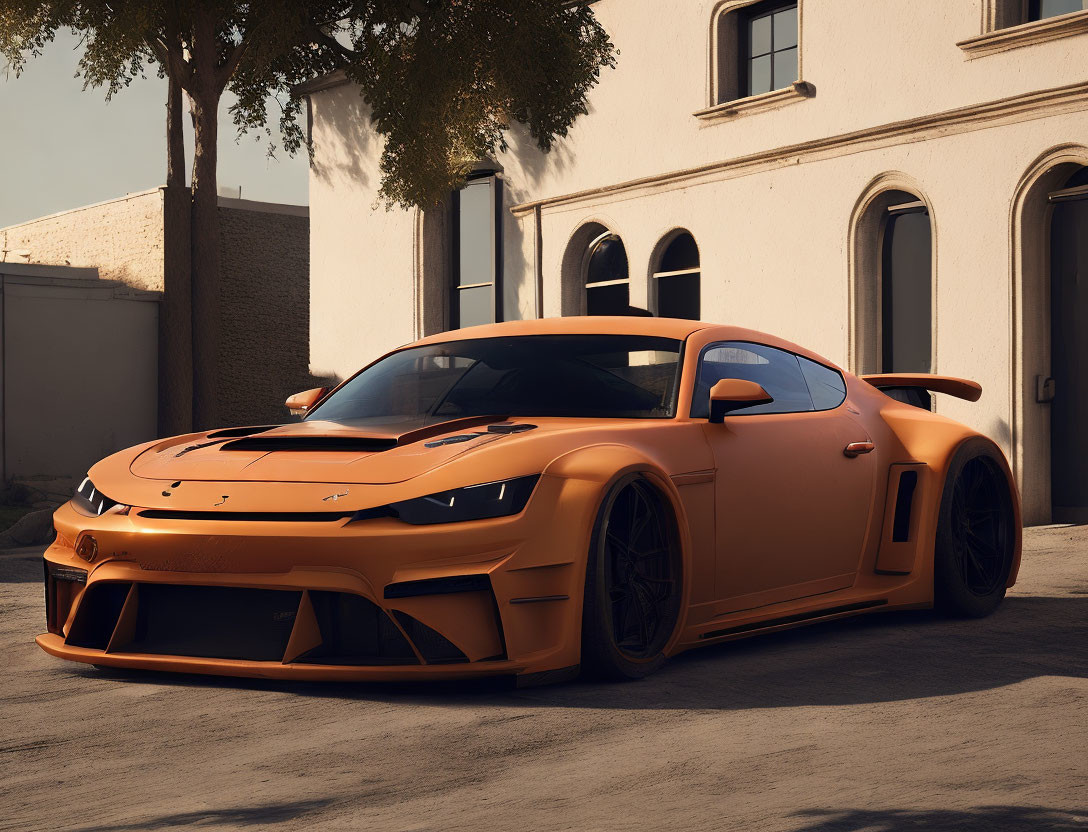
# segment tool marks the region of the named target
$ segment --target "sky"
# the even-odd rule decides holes
[[[82,80],[75,77],[79,55],[76,38],[65,32],[39,58],[30,60],[20,78],[0,70],[0,227],[159,186],[165,181],[165,115],[166,81],[151,75],[147,80],[137,80],[107,103],[104,89],[82,89]],[[242,198],[306,205],[308,172],[305,152],[291,158],[281,148],[274,160],[266,158],[267,144],[246,136],[238,140],[226,109],[232,101],[224,95],[220,120],[218,184],[222,187],[241,188]],[[187,167],[192,163],[192,130],[186,112]]]

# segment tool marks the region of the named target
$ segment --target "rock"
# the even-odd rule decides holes
[[[52,509],[46,509],[31,512],[25,515],[6,531],[6,536],[11,538],[17,544],[21,546],[35,545],[49,542],[52,538],[53,532]]]

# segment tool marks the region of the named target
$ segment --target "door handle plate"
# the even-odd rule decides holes
[[[875,446],[873,442],[869,441],[860,441],[847,444],[843,451],[844,455],[850,458],[856,457],[862,454],[867,454],[874,450]]]

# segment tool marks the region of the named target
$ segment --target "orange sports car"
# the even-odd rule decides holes
[[[214,430],[145,443],[100,461],[55,518],[57,540],[45,553],[47,631],[36,642],[52,655],[95,665],[288,679],[383,680],[513,674],[524,684],[560,680],[581,671],[612,678],[639,678],[686,649],[818,621],[890,609],[938,607],[954,615],[983,616],[997,607],[1019,570],[1021,526],[1017,489],[1003,454],[989,438],[931,411],[930,391],[976,401],[982,388],[967,380],[914,374],[855,377],[801,346],[747,329],[681,320],[595,317],[511,322],[443,333],[395,350],[330,391],[312,390],[287,400],[305,418],[292,424]]]

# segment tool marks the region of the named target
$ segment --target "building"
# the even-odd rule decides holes
[[[184,433],[192,429],[189,200],[188,192],[157,188],[0,229],[0,279],[3,283],[0,312],[0,398],[6,403],[0,416],[0,478],[43,484],[59,492],[85,473],[88,464],[121,448],[159,436]],[[219,198],[221,335],[218,376],[220,418],[225,425],[279,423],[288,417],[282,403],[289,394],[324,382],[310,377],[307,368],[309,336],[308,219],[306,207]]]
[[[977,379],[986,391],[978,404],[937,395],[935,409],[987,432],[1007,451],[1021,485],[1028,522],[1088,517],[1088,439],[1079,426],[1088,415],[1088,335],[1076,324],[1088,311],[1088,294],[1075,281],[1088,229],[1088,88],[1083,67],[1088,48],[1088,15],[1080,0],[818,0],[598,0],[593,7],[620,51],[618,68],[604,73],[586,115],[549,156],[538,153],[524,132],[512,131],[509,153],[481,162],[476,176],[439,209],[413,212],[377,208],[379,144],[357,90],[340,75],[307,84],[314,155],[311,176],[311,370],[343,375],[391,347],[437,330],[489,320],[621,311],[628,307],[761,328],[807,345],[853,371],[928,371]]]

